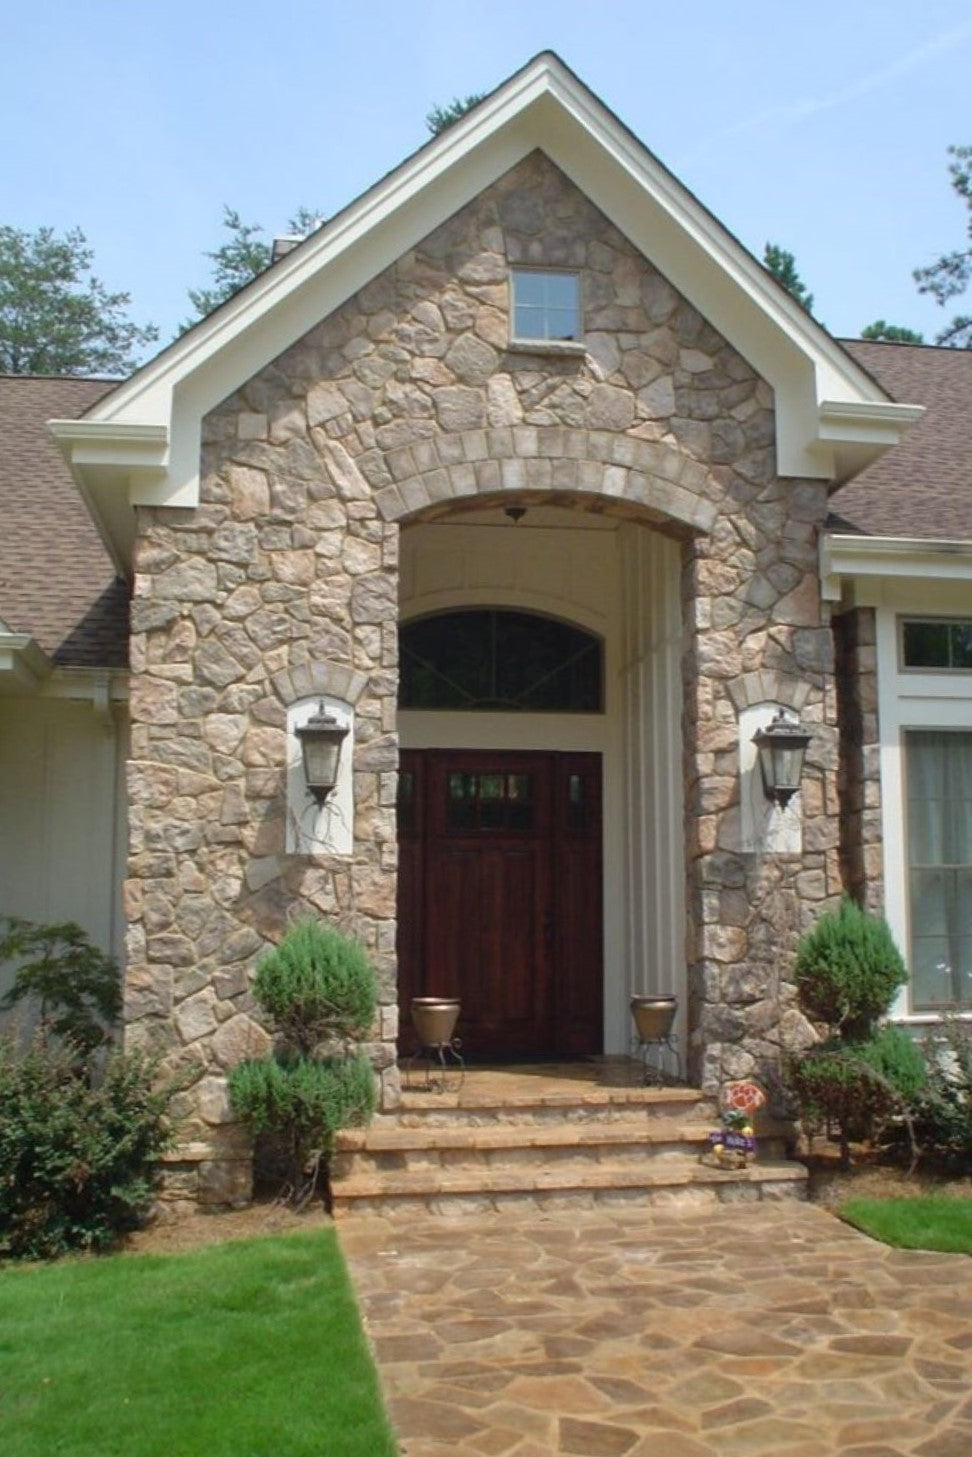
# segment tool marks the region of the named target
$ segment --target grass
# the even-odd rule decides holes
[[[375,1375],[333,1229],[225,1244],[179,1255],[84,1259],[0,1270],[0,1427],[4,1457],[239,1457],[389,1457],[396,1449],[382,1407]]]
[[[910,1198],[872,1199],[856,1198],[848,1200],[839,1207],[843,1218],[873,1238],[898,1248],[926,1250],[972,1254],[972,1198],[924,1195]]]

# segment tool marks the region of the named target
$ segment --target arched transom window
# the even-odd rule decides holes
[[[603,646],[600,638],[571,624],[534,613],[495,609],[468,609],[416,619],[400,625],[400,707],[404,709],[441,709],[457,711],[600,712],[603,708]]]

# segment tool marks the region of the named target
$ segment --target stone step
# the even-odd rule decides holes
[[[424,1127],[554,1124],[569,1122],[631,1120],[643,1123],[648,1120],[678,1117],[692,1121],[717,1118],[714,1102],[693,1088],[667,1088],[584,1086],[583,1091],[551,1089],[540,1083],[536,1090],[492,1091],[462,1090],[449,1092],[404,1091],[398,1111],[391,1116],[398,1125]]]
[[[523,1148],[548,1148],[639,1143],[643,1145],[702,1140],[714,1124],[657,1118],[651,1122],[589,1121],[575,1123],[561,1121],[544,1124],[504,1124],[496,1122],[485,1125],[427,1125],[423,1123],[376,1122],[365,1128],[344,1130],[336,1136],[338,1151],[405,1152],[415,1150],[449,1149],[478,1151]]]
[[[473,1168],[574,1161],[589,1167],[595,1162],[631,1163],[700,1153],[706,1146],[713,1124],[659,1119],[640,1123],[627,1121],[516,1125],[491,1124],[484,1127],[404,1127],[396,1124],[340,1133],[332,1166],[332,1177],[341,1178],[371,1171],[463,1166]],[[770,1156],[783,1154],[782,1139],[769,1137],[761,1142],[762,1153]]]
[[[696,1156],[682,1154],[661,1160],[642,1160],[640,1164],[599,1163],[580,1168],[574,1163],[546,1162],[488,1168],[428,1168],[353,1174],[332,1183],[333,1211],[338,1218],[352,1211],[392,1215],[420,1211],[455,1215],[501,1209],[505,1205],[528,1205],[539,1209],[613,1203],[663,1204],[695,1209],[722,1203],[805,1198],[807,1173],[802,1164],[764,1159],[742,1170],[723,1171],[700,1164]]]

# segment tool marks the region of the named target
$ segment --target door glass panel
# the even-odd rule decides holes
[[[455,772],[448,775],[446,816],[447,828],[461,831],[502,832],[506,831],[529,832],[534,828],[534,806],[533,775],[493,773],[471,774]]]
[[[581,832],[586,828],[587,820],[587,804],[586,785],[583,777],[578,774],[569,774],[567,782],[567,813],[566,817],[568,830],[575,832]]]
[[[451,773],[448,782],[447,825],[453,829],[473,829],[476,825],[477,775]]]
[[[508,802],[507,807],[509,828],[523,832],[530,831],[534,824],[534,813],[532,776],[527,774],[507,775],[507,788]]]

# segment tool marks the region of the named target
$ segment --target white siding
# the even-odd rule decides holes
[[[106,726],[86,701],[51,699],[0,699],[0,912],[43,922],[74,920],[104,949],[119,955],[122,942],[119,899],[124,850],[122,730],[113,723]],[[5,991],[7,982],[0,967],[0,985]]]
[[[677,543],[639,527],[626,524],[621,533],[623,609],[623,639],[621,673],[623,711],[623,775],[627,790],[626,878],[626,994],[674,994],[679,1000],[678,1034],[684,1039],[687,1025],[684,940],[684,857],[680,656],[682,633],[679,584],[681,555]]]

